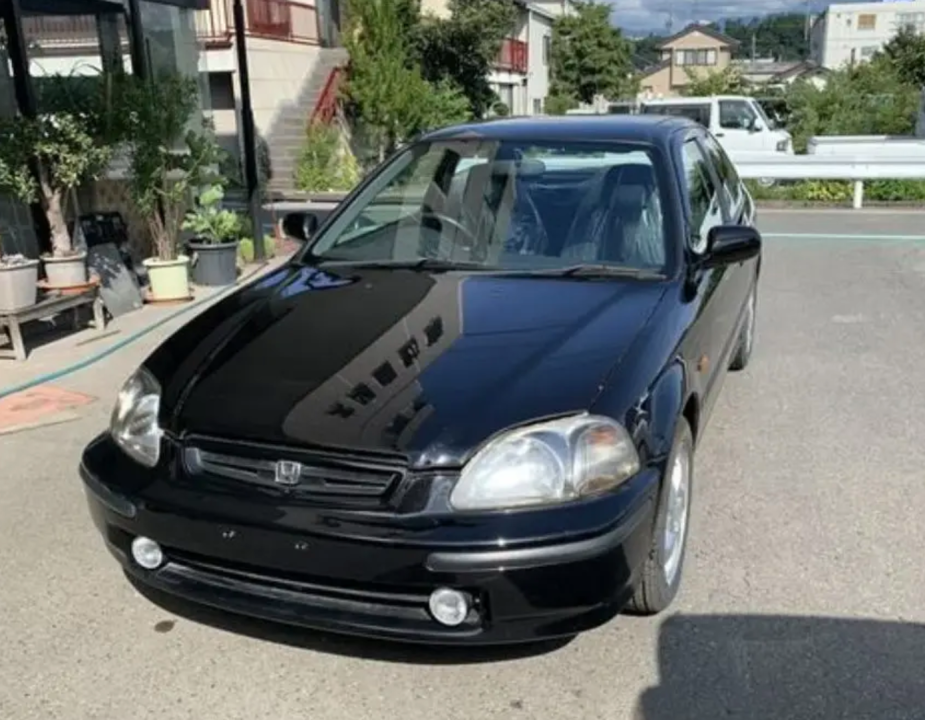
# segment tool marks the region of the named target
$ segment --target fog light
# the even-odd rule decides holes
[[[145,537],[138,537],[133,540],[131,547],[133,557],[136,563],[143,568],[150,570],[154,570],[162,564],[164,560],[163,552],[157,542]]]
[[[430,596],[428,605],[431,613],[436,620],[446,626],[457,626],[464,622],[469,612],[469,601],[466,594],[449,588],[441,588],[434,591]]]

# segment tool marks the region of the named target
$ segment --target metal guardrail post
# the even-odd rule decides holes
[[[864,188],[864,184],[863,180],[854,180],[853,201],[853,209],[861,209],[863,204]]]

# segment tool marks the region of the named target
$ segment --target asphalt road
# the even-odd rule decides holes
[[[151,600],[137,593],[112,562],[90,524],[75,468],[82,446],[105,425],[115,390],[158,338],[152,337],[58,383],[99,397],[75,422],[0,438],[0,718],[263,720],[380,720],[483,720],[487,718],[699,720],[726,718],[925,718],[925,521],[925,442],[925,216],[899,213],[791,213],[761,211],[761,225],[768,234],[761,289],[756,353],[747,372],[730,375],[699,449],[689,555],[682,593],[671,612],[654,620],[622,617],[569,643],[517,651],[468,652],[412,649],[290,630]]]

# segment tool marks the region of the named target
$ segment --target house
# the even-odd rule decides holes
[[[263,164],[271,174],[270,189],[284,192],[292,188],[294,165],[304,138],[306,118],[336,99],[335,72],[348,58],[338,39],[342,0],[243,0],[250,93],[256,132],[266,158]],[[117,7],[137,5],[145,23],[144,52],[153,66],[168,66],[199,74],[204,106],[211,117],[220,143],[237,157],[241,155],[238,115],[241,104],[232,0],[170,0],[164,5],[141,0],[110,0]],[[30,46],[30,73],[34,76],[50,73],[96,72],[100,59],[97,19],[92,12],[86,14],[44,15],[24,18],[23,28]],[[116,17],[123,61],[128,69],[130,42],[123,19]]]
[[[678,97],[692,79],[704,74],[721,71],[730,66],[733,50],[741,43],[706,25],[694,23],[662,41],[658,48],[661,56],[659,62],[640,72],[640,98]]]
[[[489,83],[511,115],[534,115],[543,113],[546,98],[549,93],[552,26],[556,18],[575,12],[575,0],[514,0],[517,10],[517,16],[511,32],[504,40],[489,76]],[[422,12],[443,18],[449,17],[449,0],[422,0]]]
[[[868,60],[903,28],[908,27],[919,33],[925,33],[925,0],[893,2],[873,2],[829,5],[827,9],[813,20],[810,33],[810,56],[815,63],[827,69],[834,69]]]
[[[768,88],[782,88],[790,85],[799,80],[806,80],[818,85],[824,84],[825,76],[829,71],[819,66],[811,60],[799,61],[778,61],[772,58],[760,58],[753,60],[733,60],[731,65],[739,72],[747,83]]]

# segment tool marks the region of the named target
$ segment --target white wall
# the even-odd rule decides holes
[[[814,58],[824,67],[835,69],[848,63],[865,61],[897,34],[903,21],[911,19],[917,21],[919,32],[925,32],[925,0],[899,2],[865,3],[830,5],[824,18],[818,22],[811,37],[814,47]],[[874,15],[876,19],[873,29],[859,29],[859,15]]]
[[[286,103],[295,103],[312,73],[319,57],[321,48],[310,45],[300,45],[249,37],[247,45],[252,105],[255,124],[261,134],[267,134],[277,116]]]
[[[528,114],[536,114],[535,99],[540,101],[540,114],[549,92],[549,67],[544,60],[543,48],[544,44],[544,37],[552,37],[552,20],[531,11],[528,26],[528,68],[527,99]]]

